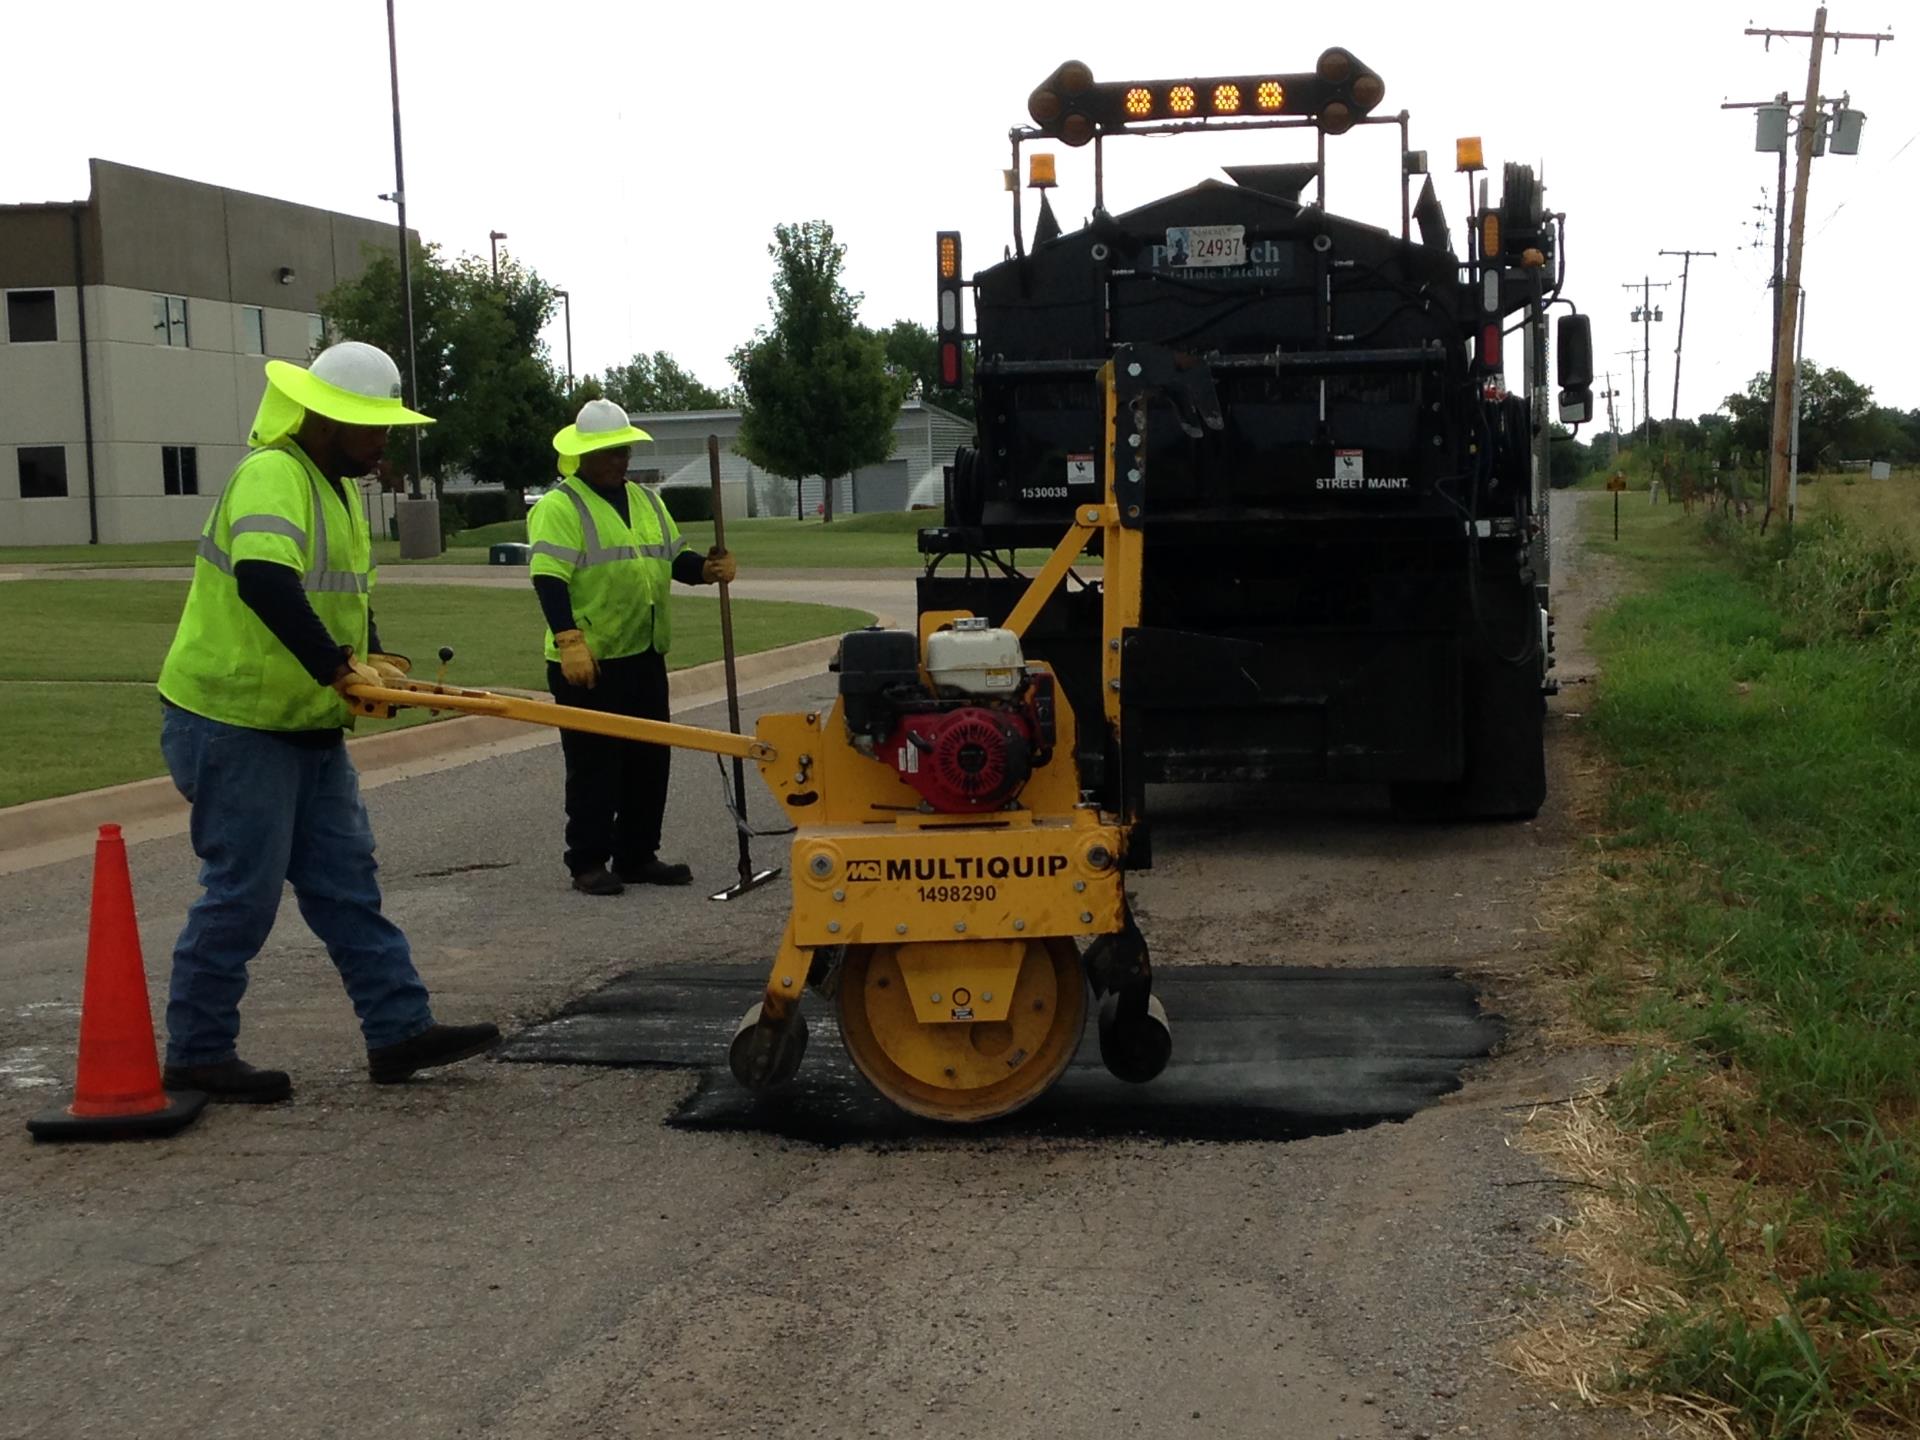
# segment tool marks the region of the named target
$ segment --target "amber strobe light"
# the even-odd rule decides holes
[[[1030,94],[1028,112],[1041,134],[1073,146],[1085,145],[1098,134],[1124,132],[1129,126],[1159,122],[1225,122],[1292,117],[1313,121],[1326,133],[1339,134],[1364,120],[1385,98],[1385,82],[1349,52],[1337,47],[1322,53],[1312,72],[1097,83],[1085,63],[1070,60]]]
[[[961,238],[958,231],[943,231],[937,233],[937,332],[939,343],[940,384],[946,388],[957,388],[961,380],[960,346],[962,341],[963,320],[961,267],[962,263]]]

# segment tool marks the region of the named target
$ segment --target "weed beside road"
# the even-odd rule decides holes
[[[188,587],[183,581],[33,580],[0,583],[0,713],[5,715],[8,751],[0,772],[0,807],[161,774],[158,744],[159,703],[152,686],[174,633]],[[532,591],[426,585],[376,589],[374,609],[383,643],[412,656],[422,679],[434,676],[443,644],[456,651],[447,679],[476,689],[496,686],[544,691],[543,626]],[[736,643],[741,654],[775,648],[868,624],[869,614],[837,607],[735,599],[732,605]],[[718,603],[702,596],[674,597],[671,670],[720,659]],[[425,721],[425,711],[404,711],[391,722],[361,721],[356,734]]]
[[[1608,1193],[1591,1207],[1585,1245],[1608,1275],[1604,1314],[1626,1356],[1613,1379],[1622,1388],[1672,1396],[1748,1435],[1920,1434],[1920,962],[1920,572],[1911,549],[1829,517],[1765,539],[1736,520],[1628,506],[1620,550],[1647,586],[1600,622],[1592,638],[1602,667],[1591,730],[1613,770],[1594,897],[1562,949],[1590,1024],[1643,1042],[1646,1055],[1609,1094],[1606,1109],[1628,1148],[1624,1176],[1599,1165],[1584,1173]]]

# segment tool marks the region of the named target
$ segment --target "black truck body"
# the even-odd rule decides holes
[[[1514,331],[1513,361],[1531,344],[1544,377],[1544,312],[1558,290],[1556,228],[1530,170],[1508,166],[1502,206],[1474,218],[1466,259],[1454,254],[1429,181],[1404,235],[1342,217],[1299,199],[1301,172],[1315,166],[1248,166],[1116,216],[1097,208],[1086,227],[1060,234],[1044,198],[1037,243],[973,275],[976,443],[954,457],[944,526],[922,533],[921,611],[967,609],[1001,621],[1023,589],[1007,552],[1055,543],[1076,504],[1104,495],[1105,440],[1098,371],[1121,346],[1159,353],[1218,401],[1218,425],[1157,423],[1145,436],[1142,623],[1126,640],[1122,686],[1124,757],[1090,724],[1080,760],[1088,789],[1162,781],[1300,780],[1386,784],[1400,808],[1432,817],[1520,817],[1535,814],[1545,797],[1542,723],[1549,678],[1544,467],[1536,464],[1535,402],[1503,385],[1504,331]],[[1085,568],[1086,587],[1057,594],[1026,635],[1027,653],[1054,665],[1078,714],[1100,713],[1098,570]],[[1195,252],[1202,243],[1224,248],[1205,264]]]

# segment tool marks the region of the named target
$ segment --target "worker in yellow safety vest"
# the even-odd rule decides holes
[[[163,754],[175,784],[192,807],[190,827],[203,885],[174,951],[167,1015],[166,1086],[205,1091],[215,1099],[268,1104],[290,1097],[290,1076],[240,1061],[235,1046],[248,966],[273,927],[284,884],[291,882],[303,919],[324,942],[359,1016],[372,1080],[385,1083],[480,1053],[499,1040],[496,1026],[437,1024],[404,934],[382,912],[370,824],[343,737],[351,721],[344,686],[393,681],[410,669],[404,656],[383,654],[370,607],[374,576],[369,528],[353,480],[376,469],[392,426],[432,423],[402,405],[398,370],[386,353],[349,341],[324,350],[307,369],[273,359],[244,457],[212,511],[200,540],[186,607],[160,674]]]
[[[699,585],[734,580],[735,562],[718,548],[703,556],[689,548],[657,493],[626,479],[633,443],[650,439],[617,403],[590,400],[554,439],[562,481],[540,499],[529,515],[530,573],[548,629],[545,651],[550,691],[559,703],[663,721],[670,719],[666,658],[670,641],[670,581]],[[563,730],[566,823],[564,860],[576,889],[591,895],[619,895],[627,884],[689,884],[690,867],[657,858],[672,758],[667,747]]]

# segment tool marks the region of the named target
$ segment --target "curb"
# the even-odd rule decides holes
[[[7,874],[87,852],[101,823],[121,823],[132,843],[184,830],[190,808],[166,776],[0,808],[0,874]],[[558,741],[558,730],[495,717],[463,716],[347,741],[364,788]],[[742,695],[822,674],[840,639],[836,635],[737,657],[736,674]],[[718,661],[669,672],[670,697],[675,710],[696,708],[725,697],[724,664]]]

